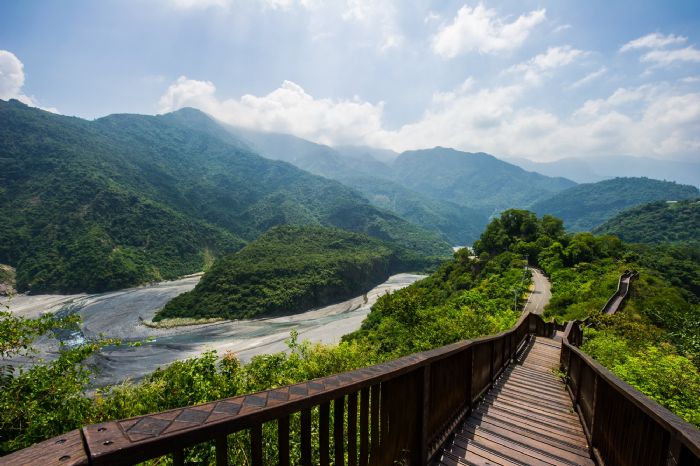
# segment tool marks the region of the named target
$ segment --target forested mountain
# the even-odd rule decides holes
[[[526,159],[514,158],[505,160],[528,170],[534,171],[549,176],[560,176],[568,178],[579,183],[591,183],[622,176],[629,177],[646,177],[676,182],[700,187],[700,164],[696,162],[669,160],[662,160],[645,157],[621,156],[607,156],[580,158],[576,157],[566,158],[550,162],[534,162]]]
[[[265,157],[286,161],[310,172],[336,180],[359,191],[375,206],[389,210],[424,228],[439,232],[442,237],[453,244],[471,244],[485,227],[489,216],[511,207],[524,207],[576,184],[568,180],[532,173],[483,153],[473,154],[440,148],[407,152],[400,155],[390,151],[361,147],[341,147],[337,149],[317,144],[289,135],[229,127],[230,131],[242,144],[246,144]],[[183,109],[175,114],[198,120],[204,115],[194,109]]]
[[[487,222],[486,216],[479,212],[466,206],[435,198],[412,189],[394,176],[392,166],[375,158],[379,156],[390,163],[390,156],[384,151],[367,148],[346,147],[339,150],[285,134],[269,133],[230,127],[230,131],[244,143],[263,156],[276,160],[283,160],[312,173],[336,180],[359,191],[374,205],[393,212],[423,228],[437,232],[447,241],[454,245],[471,244],[478,236]],[[191,109],[183,109],[176,114],[186,114],[192,119],[204,117],[202,113]]]
[[[305,226],[276,226],[238,252],[217,261],[193,290],[174,298],[156,315],[156,320],[177,317],[201,317],[249,318],[260,314],[274,312],[292,313],[344,300],[365,292],[386,279],[396,270],[409,270],[413,267],[422,268],[426,263],[410,252],[366,235],[332,228]]]
[[[697,198],[700,194],[696,186],[682,185],[676,183],[645,178],[616,178],[595,183],[582,184],[558,193],[550,198],[532,205],[531,209],[539,214],[550,214],[563,219],[568,230],[573,231],[588,231],[603,223],[625,209],[638,205],[661,200],[679,200]]]
[[[529,172],[484,153],[467,153],[445,148],[438,148],[404,152],[392,165],[396,179],[417,191],[435,198],[474,208],[484,215],[491,216],[509,208],[518,207],[526,207],[555,193],[576,185],[572,181],[562,178],[551,178],[533,172]]]
[[[280,224],[310,224],[334,226],[370,234],[426,255],[443,254],[449,249],[438,237],[388,212],[373,207],[356,192],[340,183],[309,174],[287,163],[271,161],[256,154],[232,137],[211,119],[200,119],[195,127],[177,114],[161,116],[113,115],[92,122],[49,113],[12,101],[0,101],[0,212],[5,226],[0,230],[0,262],[17,267],[17,289],[36,291],[94,291],[112,289],[201,270],[216,257],[233,252],[272,226]]]
[[[615,234],[626,242],[637,243],[671,243],[689,241],[700,241],[700,199],[694,199],[674,202],[659,201],[631,208],[620,213],[593,230],[595,234]]]

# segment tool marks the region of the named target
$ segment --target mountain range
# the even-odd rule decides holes
[[[0,229],[0,263],[16,266],[17,288],[21,291],[102,291],[199,271],[211,264],[215,258],[236,251],[271,227],[280,224],[306,224],[332,226],[365,233],[425,256],[449,254],[449,245],[436,235],[412,224],[394,214],[371,205],[360,194],[336,181],[311,174],[291,165],[261,157],[230,136],[221,126],[201,113],[194,122],[190,115],[175,113],[161,116],[113,115],[92,121],[52,114],[14,101],[0,103],[0,215],[6,227]]]
[[[45,292],[103,291],[205,270],[220,258],[237,251],[276,225],[305,225],[331,227],[362,233],[383,241],[403,258],[402,263],[420,264],[419,258],[447,257],[450,245],[472,244],[491,217],[508,208],[526,208],[563,217],[569,229],[591,229],[625,208],[651,201],[697,197],[697,188],[651,180],[605,181],[590,185],[528,171],[484,153],[468,153],[440,147],[398,153],[365,147],[328,147],[288,135],[232,128],[197,110],[188,108],[158,116],[117,114],[91,121],[46,112],[15,101],[0,101],[0,214],[4,223],[0,233],[0,263],[15,267],[18,291]]]

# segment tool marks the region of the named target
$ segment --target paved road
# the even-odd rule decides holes
[[[551,284],[547,277],[539,270],[534,268],[530,268],[532,275],[532,281],[535,289],[530,294],[528,300],[523,309],[524,312],[531,312],[535,314],[542,314],[546,305],[548,304],[551,298]]]

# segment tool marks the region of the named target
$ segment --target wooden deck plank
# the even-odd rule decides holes
[[[492,408],[489,410],[481,408],[474,412],[474,415],[482,415],[499,419],[525,427],[530,429],[534,429],[572,441],[586,442],[585,436],[582,429],[577,430],[539,423],[526,416],[521,416],[513,413]]]
[[[509,377],[509,378],[497,381],[493,387],[507,390],[513,392],[520,392],[526,394],[540,396],[548,399],[557,400],[562,400],[565,404],[570,404],[570,398],[564,389],[552,389],[545,387],[539,387],[514,378]]]
[[[588,456],[588,452],[579,449],[573,451],[563,445],[554,445],[550,442],[546,442],[540,438],[534,438],[521,433],[491,425],[484,423],[473,423],[467,422],[463,426],[471,428],[476,432],[482,431],[495,437],[499,437],[516,443],[526,448],[539,451],[549,456],[575,463],[582,463]]]
[[[534,438],[538,438],[553,445],[560,445],[572,451],[577,450],[587,451],[587,445],[584,437],[578,436],[571,436],[564,434],[560,431],[551,432],[538,428],[533,428],[525,424],[519,423],[514,423],[507,419],[486,415],[474,415],[473,419],[486,425],[490,425],[513,431],[522,435]]]
[[[497,380],[468,418],[457,428],[438,456],[438,463],[448,466],[467,465],[503,465],[519,464],[547,466],[556,465],[577,465],[594,466],[583,429],[562,381],[553,371],[559,365],[560,343],[554,340],[538,337],[529,341],[527,346]]]

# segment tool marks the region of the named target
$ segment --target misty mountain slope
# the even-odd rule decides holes
[[[439,200],[412,190],[393,179],[392,168],[373,157],[378,154],[387,158],[394,152],[357,147],[346,147],[340,151],[293,136],[284,134],[262,132],[238,128],[229,128],[234,137],[265,157],[275,160],[283,160],[312,173],[336,180],[347,186],[357,190],[375,206],[395,213],[409,221],[426,229],[439,233],[443,239],[454,245],[471,244],[480,234],[487,222],[486,216],[476,210],[443,200]],[[173,114],[185,115],[189,118],[196,119],[206,116],[195,110],[184,109]]]
[[[692,241],[700,241],[700,199],[693,199],[674,202],[659,201],[630,208],[618,214],[593,230],[597,234],[612,234],[616,235],[626,242],[639,243],[672,243]]]
[[[528,207],[538,201],[549,197],[553,194],[575,185],[572,181],[562,178],[553,178],[527,171],[484,153],[469,153],[438,147],[437,148],[404,152],[392,163],[395,179],[417,191],[439,199],[470,207],[488,216],[510,208]]]
[[[92,122],[45,112],[14,101],[0,101],[0,213],[6,225],[0,231],[0,262],[16,266],[19,290],[46,291],[93,291],[111,289],[198,271],[218,257],[236,250],[272,226],[283,223],[337,226],[367,233],[423,255],[447,254],[450,247],[436,236],[390,213],[371,206],[366,199],[340,183],[310,174],[291,165],[262,158],[219,132],[217,123],[202,118],[194,130],[190,120],[185,126],[178,116],[113,115]]]
[[[579,185],[557,194],[550,198],[532,206],[532,210],[539,215],[550,214],[563,219],[567,229],[571,231],[588,231],[603,223],[625,209],[638,205],[658,201],[692,199],[698,197],[700,193],[696,187],[645,178],[616,178],[595,183]]]
[[[528,170],[536,171],[549,176],[562,176],[580,183],[589,183],[617,177],[645,177],[676,182],[700,187],[700,164],[695,162],[653,159],[646,157],[620,156],[606,156],[585,158],[579,157],[566,158],[555,161],[539,163],[524,159],[508,159],[508,161]]]

